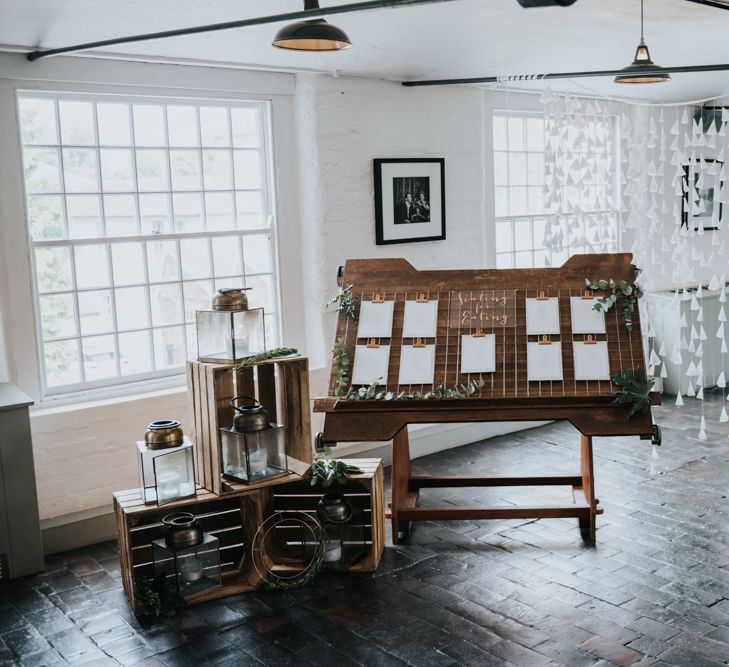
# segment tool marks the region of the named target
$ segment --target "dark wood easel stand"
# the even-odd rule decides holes
[[[463,520],[496,519],[555,518],[574,517],[579,520],[579,526],[584,538],[590,541],[595,541],[596,515],[604,513],[595,495],[592,444],[591,436],[581,435],[580,475],[570,476],[500,477],[483,477],[467,475],[427,476],[415,476],[411,475],[408,431],[405,425],[393,438],[392,455],[392,498],[389,515],[391,519],[393,543],[397,544],[401,534],[408,535],[412,521],[458,519]],[[420,488],[453,487],[544,486],[572,486],[574,504],[561,506],[489,507],[464,506],[439,508],[417,506]]]
[[[636,274],[630,254],[574,255],[559,269],[417,271],[403,259],[348,260],[342,280],[356,299],[357,314],[362,303],[393,301],[393,322],[389,337],[367,341],[359,335],[357,322],[340,313],[336,333],[339,346],[352,358],[363,345],[388,345],[390,364],[380,389],[391,394],[388,400],[362,400],[353,387],[344,394],[333,371],[328,396],[315,401],[314,411],[326,413],[319,444],[358,441],[393,441],[391,522],[394,543],[407,534],[413,521],[463,519],[577,518],[584,538],[594,541],[597,515],[603,513],[595,494],[592,437],[637,435],[660,445],[660,430],[653,424],[650,410],[629,417],[629,406],[614,404],[616,386],[608,379],[577,379],[572,344],[600,343],[608,353],[609,376],[646,367],[642,343],[639,311],[635,312],[630,330],[619,316],[620,303],[605,314],[603,331],[587,338],[572,330],[572,301],[606,296],[604,289],[585,294],[585,278],[601,277],[632,283]],[[408,424],[455,423],[498,421],[542,421],[567,420],[581,433],[580,474],[535,477],[417,476],[411,475]],[[501,507],[418,507],[419,489],[441,487],[497,487],[502,486],[571,486],[573,503],[555,506]],[[399,383],[400,350],[424,343],[404,336],[405,301],[434,299],[438,302],[436,335],[428,341],[435,353],[433,383],[413,393],[413,387]],[[528,344],[559,344],[564,372],[559,381],[533,381],[526,366]],[[491,335],[495,348],[496,370],[474,374],[461,371],[461,337]],[[526,299],[554,299],[559,310],[559,333],[539,339],[527,328]],[[443,387],[471,387],[461,398],[443,398]],[[651,393],[651,405],[660,405],[660,394]]]

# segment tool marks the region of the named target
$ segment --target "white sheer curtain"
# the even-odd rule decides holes
[[[729,108],[709,111],[711,122],[702,117],[701,110],[684,104],[668,106],[636,105],[604,100],[588,100],[547,92],[543,96],[547,140],[545,202],[559,222],[554,243],[562,242],[561,235],[569,234],[572,251],[590,252],[596,242],[610,234],[609,216],[602,210],[602,189],[593,197],[594,188],[610,158],[603,162],[599,144],[606,136],[601,127],[609,127],[608,118],[618,118],[619,148],[620,182],[619,192],[606,187],[605,198],[618,198],[620,249],[634,253],[634,262],[641,270],[638,282],[650,293],[641,305],[649,375],[667,378],[666,358],[690,378],[687,395],[703,401],[705,384],[718,385],[726,398],[727,346],[725,338],[726,304],[726,281],[729,276],[726,245],[729,238],[729,189],[725,159],[729,157]],[[673,290],[672,298],[677,308],[680,300],[690,300],[690,315],[681,319],[681,337],[672,350],[655,344],[654,307],[650,292]],[[709,340],[721,351],[721,368],[710,377],[704,372],[703,356]],[[724,400],[718,414],[702,415],[697,438],[705,439],[706,418],[729,422]],[[716,293],[719,304],[718,312],[704,313],[702,294]],[[684,405],[683,396],[679,393],[675,405]]]

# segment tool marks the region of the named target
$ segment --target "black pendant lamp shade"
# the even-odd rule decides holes
[[[322,19],[315,19],[308,21],[300,21],[285,26],[279,30],[274,39],[272,45],[279,48],[292,50],[317,52],[345,50],[351,47],[351,41],[344,31]],[[318,0],[304,0],[304,10],[319,9]]]
[[[661,72],[662,68],[654,64],[650,57],[649,51],[643,37],[643,0],[641,0],[641,35],[640,42],[637,48],[633,62],[628,66],[623,68],[622,73],[616,76],[614,80],[616,83],[637,84],[659,83],[669,81],[671,78],[667,72]]]

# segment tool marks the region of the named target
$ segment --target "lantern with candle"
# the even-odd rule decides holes
[[[265,335],[265,316],[263,308],[249,308],[246,292],[249,288],[229,288],[219,290],[213,298],[211,310],[199,310],[196,314],[196,324],[198,348],[198,360],[202,362],[221,363],[232,363],[266,351]]]
[[[175,420],[166,419],[152,422],[148,426],[144,441],[137,442],[139,465],[140,488],[145,504],[155,503],[161,505],[196,495],[193,458],[193,444],[184,434],[180,422]]]
[[[257,482],[264,479],[288,474],[288,465],[284,437],[285,427],[271,422],[268,413],[258,401],[250,397],[236,396],[229,403],[236,413],[232,428],[221,428],[223,468],[223,478],[245,483]]]
[[[185,599],[221,585],[219,542],[218,538],[204,532],[192,513],[181,512],[163,517],[163,523],[166,529],[164,538],[152,541],[152,551],[155,579],[162,577],[173,581],[180,596]]]
[[[366,523],[363,511],[353,507],[343,494],[337,493],[326,493],[319,500],[317,506],[317,514],[321,522],[324,542],[324,549],[322,557],[322,569],[342,571],[346,570],[365,555],[367,546]]]

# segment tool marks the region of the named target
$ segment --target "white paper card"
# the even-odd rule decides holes
[[[424,384],[428,385],[433,384],[434,378],[435,350],[435,346],[429,345],[424,347],[403,346],[401,352],[399,378],[398,383],[401,385],[417,385]]]
[[[468,373],[491,372],[495,372],[495,337],[492,333],[479,337],[475,337],[471,335],[463,335],[461,338],[462,342],[461,349],[461,373]]]
[[[526,298],[526,323],[528,335],[553,334],[560,334],[559,307],[559,301],[557,297],[552,297],[542,300],[531,298]]]
[[[609,360],[607,342],[603,341],[599,341],[592,344],[587,344],[583,342],[573,342],[573,347],[574,369],[575,380],[610,380]]]
[[[561,343],[557,342],[553,342],[547,345],[542,345],[537,342],[527,342],[527,372],[529,381],[561,381],[563,377]]]
[[[419,303],[415,301],[406,301],[404,313],[403,338],[432,338],[436,336],[437,326],[437,315],[438,301],[428,301],[424,303]]]
[[[357,334],[357,338],[390,338],[392,334],[392,330],[394,301],[386,301],[382,303],[377,303],[370,301],[362,301],[359,316],[359,322]]]
[[[593,307],[598,301],[598,299],[584,299],[581,297],[570,297],[572,332],[576,334],[605,333],[605,319],[604,312],[594,310]]]
[[[369,385],[376,381],[380,384],[386,384],[388,374],[390,345],[384,345],[374,348],[370,348],[365,345],[357,345],[355,350],[354,363],[352,373],[352,385]]]

